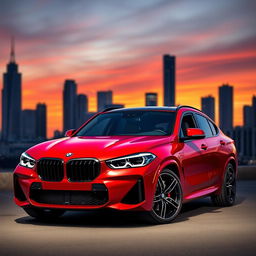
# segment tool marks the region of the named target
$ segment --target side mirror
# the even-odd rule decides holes
[[[67,130],[65,133],[65,137],[70,137],[74,134],[76,130],[74,129],[69,129],[71,130]]]
[[[182,142],[183,141],[188,140],[201,139],[205,138],[205,134],[203,130],[198,128],[187,128],[186,130],[187,136],[180,138]]]

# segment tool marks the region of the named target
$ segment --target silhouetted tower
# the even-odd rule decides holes
[[[252,125],[255,129],[256,127],[256,96],[254,95],[253,94],[252,101]]]
[[[163,75],[164,95],[164,106],[174,106],[175,104],[175,60],[175,56],[165,55],[163,57]]]
[[[101,111],[105,109],[106,107],[104,106],[112,104],[112,91],[108,90],[110,91],[98,91],[97,94],[97,107],[98,111]]]
[[[78,95],[77,96],[77,108],[76,112],[77,116],[77,120],[76,121],[77,123],[76,127],[78,127],[82,125],[85,121],[87,112],[88,112],[88,99],[86,95],[84,94],[80,94]]]
[[[227,134],[227,135],[231,135],[231,133],[233,129],[233,88],[234,87],[227,84],[219,87],[219,125],[223,132]]]
[[[75,81],[73,80],[66,80],[64,84],[63,97],[63,132],[67,131],[67,130],[76,128],[76,111],[77,89],[77,85]]]
[[[36,138],[41,140],[45,140],[47,137],[47,108],[46,104],[42,103],[38,103],[36,107]]]
[[[10,57],[10,61],[7,65],[7,71],[3,75],[2,103],[2,138],[4,141],[13,142],[19,141],[21,132],[21,107],[22,103],[21,89],[22,75],[18,71],[18,66],[15,61],[15,51],[14,40],[12,37],[11,44]]]
[[[201,110],[213,120],[215,120],[215,101],[214,97],[213,97],[209,95],[210,96],[204,97],[202,97],[201,100]]]
[[[243,107],[243,126],[246,127],[252,127],[253,125],[253,107],[251,106],[246,105],[244,106]]]

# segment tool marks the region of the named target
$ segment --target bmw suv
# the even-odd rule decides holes
[[[108,109],[97,114],[78,129],[67,131],[64,138],[47,141],[37,145],[29,149],[21,155],[19,164],[14,171],[14,199],[17,205],[21,207],[31,216],[36,218],[45,219],[61,216],[66,210],[80,210],[106,208],[110,208],[118,210],[130,210],[143,211],[152,222],[161,224],[171,222],[179,213],[184,202],[201,197],[209,196],[214,204],[218,206],[230,206],[234,204],[236,195],[237,158],[234,141],[225,135],[210,118],[200,111],[192,107],[186,106],[176,107],[155,107]]]

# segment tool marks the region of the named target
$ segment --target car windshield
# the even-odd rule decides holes
[[[173,128],[175,119],[175,112],[167,111],[140,111],[124,111],[110,112],[104,113],[99,115],[94,118],[81,129],[75,136],[119,136],[124,135],[151,136],[168,135],[172,133]]]

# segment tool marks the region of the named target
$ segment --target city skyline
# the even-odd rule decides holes
[[[200,108],[200,98],[210,93],[218,101],[218,87],[224,83],[234,84],[234,125],[242,125],[243,119],[243,105],[251,104],[251,95],[255,94],[256,81],[255,77],[256,61],[255,1],[232,1],[228,0],[217,4],[211,1],[202,1],[198,4],[182,1],[133,1],[117,5],[115,1],[111,0],[106,3],[102,2],[99,9],[96,2],[80,1],[63,5],[62,1],[49,2],[21,1],[3,1],[0,10],[0,31],[1,45],[0,74],[4,73],[6,61],[9,57],[9,39],[12,34],[16,37],[17,44],[16,49],[17,61],[23,74],[23,104],[22,109],[34,109],[37,102],[41,101],[42,96],[48,107],[48,136],[52,135],[55,129],[62,130],[62,89],[63,81],[67,79],[75,79],[79,87],[78,94],[86,94],[89,99],[89,112],[95,112],[97,107],[96,91],[105,91],[110,90],[115,91],[113,101],[123,103],[127,107],[144,106],[144,93],[150,91],[158,93],[158,104],[163,105],[163,94],[162,53],[173,54],[177,57],[176,104],[185,104]],[[218,106],[216,106],[216,120],[218,120]],[[0,85],[2,89],[2,76]]]
[[[1,138],[5,141],[33,141],[33,139],[42,139],[53,136],[47,136],[47,121],[46,104],[37,103],[36,109],[21,109],[22,99],[22,73],[19,73],[19,66],[15,59],[15,49],[14,40],[12,37],[10,47],[10,57],[9,61],[6,65],[6,73],[3,74],[2,106],[3,111],[2,113],[3,119],[2,134]],[[89,100],[86,94],[77,94],[78,88],[75,79],[66,79],[64,82],[62,100],[62,130],[54,129],[53,134],[64,134],[67,130],[79,127],[87,120],[96,113],[88,111]],[[234,126],[234,86],[227,84],[223,84],[218,87],[219,102],[218,106],[219,118],[218,123],[223,132],[228,135],[232,135]],[[171,56],[163,53],[163,97],[165,106],[170,106],[174,105],[176,94],[176,64],[176,56]],[[119,107],[124,107],[124,104],[113,103],[113,90],[97,91],[97,112],[101,111],[106,108]],[[252,105],[243,105],[243,123],[241,126],[247,127],[250,121],[253,128],[256,124],[255,110],[256,104],[256,96],[252,95]],[[215,97],[208,95],[201,98],[201,110],[215,121]],[[158,106],[158,94],[154,92],[145,92],[145,106]],[[30,127],[26,122],[21,122],[18,120],[29,120],[32,119]],[[39,115],[44,119],[39,122]]]
[[[4,80],[4,86],[2,91],[3,119],[3,124],[0,145],[0,153],[6,155],[12,154],[16,151],[20,153],[25,148],[29,145],[46,140],[47,136],[46,132],[47,126],[47,105],[43,103],[37,103],[36,109],[21,109],[22,100],[22,73],[18,73],[19,67],[15,60],[14,41],[11,41],[10,59],[6,66],[7,72],[3,74]],[[235,140],[239,157],[239,162],[247,164],[255,160],[256,150],[256,95],[252,96],[250,105],[243,105],[243,126],[233,126],[234,112],[234,85],[223,84],[218,87],[219,97],[218,103],[219,109],[219,126],[223,132]],[[63,136],[67,130],[78,128],[97,112],[88,112],[88,106],[89,100],[86,94],[78,94],[78,85],[74,79],[65,79],[63,87],[63,109],[63,125],[62,130],[54,130],[54,138],[59,138]],[[176,87],[175,81],[176,69],[175,64],[176,56],[172,56],[163,54],[163,82],[165,105],[169,106],[174,103]],[[97,107],[99,112],[107,108],[123,108],[125,104],[117,103],[113,103],[113,90],[97,91]],[[215,118],[215,98],[210,95],[205,97],[201,97],[201,110],[214,120]],[[145,92],[145,106],[158,106],[158,94],[154,92]]]

